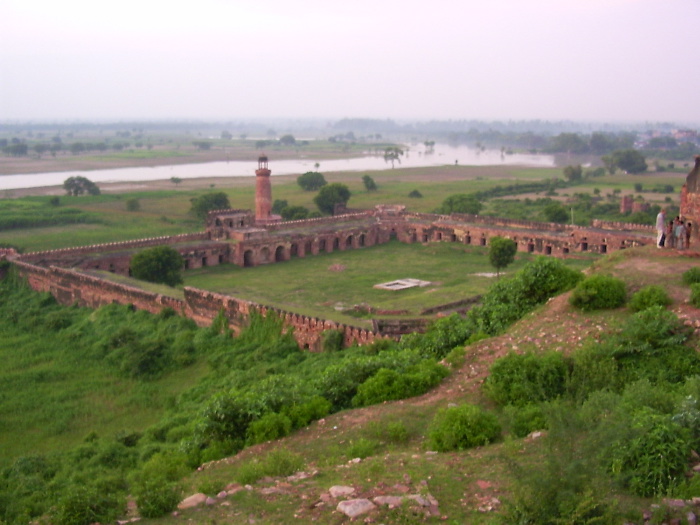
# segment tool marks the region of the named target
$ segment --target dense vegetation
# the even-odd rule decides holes
[[[182,370],[207,361],[209,370],[196,383],[179,394],[158,421],[138,428],[126,427],[106,436],[96,428],[85,431],[82,442],[73,434],[73,447],[39,452],[31,449],[4,456],[5,466],[0,475],[0,515],[7,523],[21,523],[51,510],[57,523],[90,523],[69,517],[78,514],[92,521],[110,519],[122,512],[127,491],[138,495],[147,516],[171,509],[180,496],[176,481],[181,474],[203,462],[231,454],[249,445],[281,437],[334,411],[418,395],[437,385],[449,371],[437,362],[468,341],[496,333],[550,295],[572,286],[580,275],[554,259],[539,258],[511,279],[498,282],[493,294],[516,293],[511,306],[504,311],[492,298],[464,320],[454,317],[440,321],[425,334],[406,338],[400,346],[386,340],[368,347],[331,351],[338,345],[328,342],[329,349],[321,355],[300,351],[291,334],[282,332],[280,323],[272,318],[253,317],[251,327],[232,339],[222,315],[210,328],[201,329],[167,309],[157,316],[114,304],[95,311],[58,306],[50,295],[33,293],[12,274],[0,284],[2,351],[7,366],[0,384],[14,392],[0,392],[2,419],[20,429],[38,428],[48,412],[56,423],[44,429],[44,439],[69,433],[89,392],[75,391],[79,376],[102,382],[122,381],[154,386]],[[109,501],[96,500],[96,495],[110,492]],[[481,443],[482,437],[471,437],[467,443]],[[24,350],[19,356],[14,350],[19,344]],[[45,404],[50,389],[52,402]],[[489,433],[495,438],[497,425]]]

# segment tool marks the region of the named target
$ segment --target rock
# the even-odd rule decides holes
[[[353,518],[366,513],[376,508],[376,507],[369,499],[353,499],[340,502],[337,507],[337,510],[342,513],[351,518]]]
[[[205,501],[206,505],[210,506],[216,504],[217,502],[217,500],[215,498],[207,497]]]
[[[428,507],[432,504],[431,503],[427,498],[419,494],[413,494],[415,495],[411,495],[407,496],[407,499],[413,500],[421,506],[424,507]]]
[[[403,497],[399,496],[378,496],[372,499],[378,505],[386,505],[390,508],[395,508],[400,506],[403,501]]]
[[[194,507],[206,502],[207,498],[207,495],[202,493],[198,493],[193,495],[192,495],[185,499],[178,505],[178,509],[186,509]]]
[[[694,512],[688,512],[686,516],[686,521],[688,525],[697,525],[697,517]]]
[[[682,508],[686,506],[686,502],[684,500],[680,499],[675,499],[665,498],[663,501],[664,504],[671,508],[678,509]]]
[[[336,498],[345,496],[349,496],[355,493],[355,488],[348,486],[334,486],[329,489],[329,493],[332,497]]]
[[[225,488],[225,489],[229,495],[235,494],[237,492],[241,490],[243,490],[243,486],[237,483],[229,483]]]
[[[228,496],[228,492],[224,490],[225,491],[222,491],[217,494],[217,498],[222,499],[227,497]]]

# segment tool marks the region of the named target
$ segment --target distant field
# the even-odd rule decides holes
[[[382,309],[409,310],[408,317],[417,317],[423,309],[483,294],[496,278],[474,275],[494,271],[488,261],[486,248],[449,243],[414,244],[409,245],[394,241],[379,246],[302,258],[295,258],[287,262],[249,268],[227,265],[190,270],[184,274],[186,285],[222,293],[301,314],[331,319],[352,325],[370,327],[369,320],[356,317],[347,312],[355,305],[363,304]],[[373,285],[404,278],[413,278],[431,282],[428,287],[394,291],[374,289]],[[515,263],[507,269],[509,273],[517,270],[533,256],[518,253]],[[587,267],[594,259],[572,260],[566,262],[579,270]]]

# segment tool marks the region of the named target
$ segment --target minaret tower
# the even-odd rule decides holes
[[[258,160],[258,168],[256,171],[256,185],[255,208],[255,215],[256,223],[263,224],[270,222],[272,202],[270,177],[271,172],[268,168],[268,158],[263,153]]]

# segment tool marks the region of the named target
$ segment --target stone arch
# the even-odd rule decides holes
[[[352,234],[348,236],[345,241],[345,246],[348,248],[352,248],[353,246],[353,236]]]
[[[442,241],[443,237],[442,232],[436,232],[436,240],[438,241]]]
[[[319,252],[325,252],[327,248],[326,245],[327,245],[326,240],[325,238],[320,238],[319,241],[318,246],[319,244]]]
[[[290,257],[294,257],[298,256],[298,246],[296,243],[292,243],[290,247]]]
[[[270,251],[268,247],[263,247],[260,251],[260,262],[262,263],[266,263],[270,261]]]
[[[366,242],[364,233],[363,233],[359,235],[358,243],[360,247],[364,247]]]
[[[304,254],[307,255],[312,254],[312,243],[311,241],[307,241],[304,245]]]
[[[276,248],[275,253],[275,262],[283,262],[285,259],[284,248],[285,247],[280,245]]]
[[[339,250],[340,246],[340,241],[338,237],[336,235],[333,240],[333,249],[334,251]]]
[[[243,255],[243,266],[246,267],[250,267],[254,266],[254,262],[253,251],[251,250],[246,250]]]

